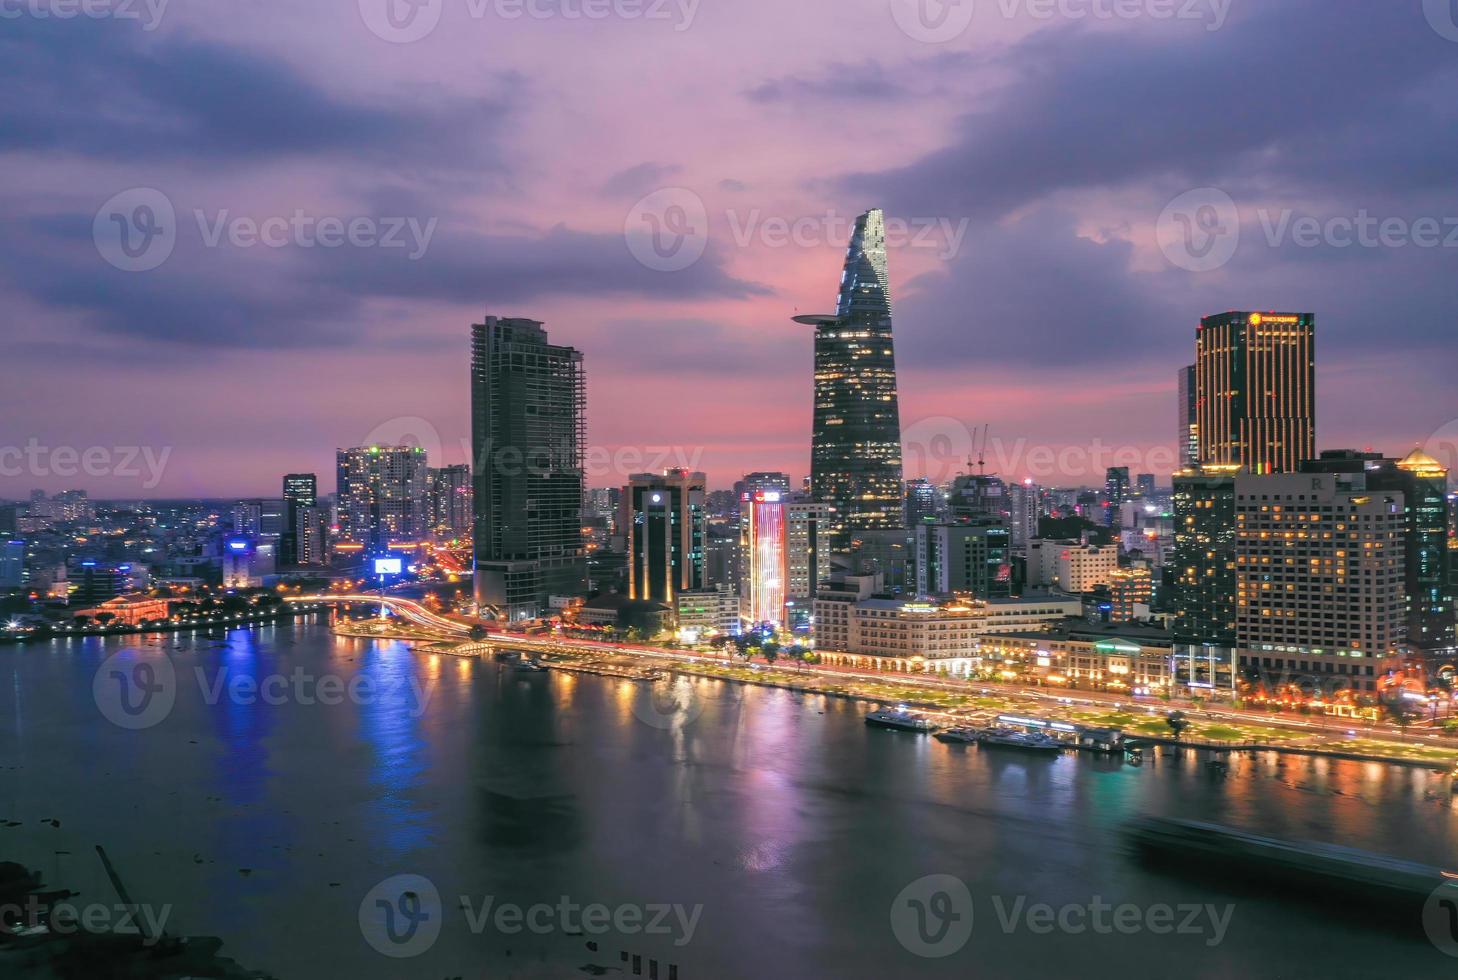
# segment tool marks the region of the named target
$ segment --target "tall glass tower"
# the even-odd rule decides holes
[[[859,531],[903,527],[902,456],[883,212],[875,208],[857,217],[844,265],[835,315],[795,316],[796,322],[815,326],[815,381],[811,471],[812,493],[816,501],[832,505],[835,511],[832,545],[845,548]]]

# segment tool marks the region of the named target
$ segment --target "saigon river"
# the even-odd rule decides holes
[[[1077,754],[1048,758],[941,744],[929,738],[867,729],[862,702],[687,676],[652,685],[413,652],[403,643],[333,637],[324,623],[301,620],[227,631],[63,640],[0,648],[0,860],[21,861],[92,902],[116,901],[92,848],[104,845],[136,902],[170,907],[169,933],[220,935],[226,955],[282,978],[565,977],[655,961],[661,980],[734,977],[1042,976],[1226,978],[1253,975],[1360,977],[1452,968],[1434,944],[1367,925],[1332,902],[1297,903],[1236,885],[1146,869],[1127,853],[1118,829],[1136,815],[1204,818],[1275,836],[1336,842],[1452,868],[1458,861],[1458,815],[1443,778],[1426,769],[1271,753],[1233,756],[1228,777],[1214,776],[1190,754],[1152,757],[1143,767]],[[431,938],[411,959],[378,953],[360,919],[374,888],[397,875],[417,876],[442,896]],[[970,936],[950,956],[923,958],[892,906],[925,875],[955,875],[971,888]],[[480,914],[483,906],[560,906],[565,897],[577,906],[696,909],[691,928],[649,935],[633,926],[599,935],[542,916],[531,929]],[[173,677],[169,707],[144,727],[123,728],[103,708],[107,678],[93,689],[101,664],[148,665],[147,677]],[[1229,910],[1222,929],[1170,930],[1142,918],[1127,931],[1093,928],[1087,914],[1045,930],[1026,911],[1045,904],[1056,910],[1116,906]]]

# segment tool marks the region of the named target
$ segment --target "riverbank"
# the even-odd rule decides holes
[[[136,636],[193,631],[207,631],[223,627],[263,625],[289,619],[305,618],[326,611],[323,606],[280,605],[270,612],[239,614],[142,627],[132,626],[111,626],[99,628],[61,628],[48,633],[7,636],[0,636],[0,645],[16,645],[45,643],[55,640],[80,639],[95,637]]]

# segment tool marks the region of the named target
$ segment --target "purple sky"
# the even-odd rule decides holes
[[[466,458],[468,325],[484,313],[544,319],[553,338],[587,353],[591,484],[607,485],[638,469],[687,462],[722,487],[747,470],[807,471],[811,338],[788,317],[832,308],[845,238],[856,212],[878,205],[906,229],[890,255],[908,475],[951,476],[976,427],[991,425],[990,457],[1005,474],[1075,485],[1116,463],[1167,474],[1173,462],[1175,368],[1191,359],[1197,318],[1228,309],[1302,310],[1318,315],[1320,446],[1458,452],[1458,24],[1441,2],[1410,0],[994,0],[921,11],[909,0],[585,0],[542,0],[430,0],[397,30],[426,35],[401,44],[380,0],[134,3],[119,17],[40,17],[24,4],[0,25],[0,146],[8,179],[0,196],[0,292],[5,324],[0,359],[0,497],[81,485],[100,496],[274,495],[284,471],[318,471],[331,488],[334,447],[413,436],[449,463]],[[176,215],[132,272],[116,236],[158,199]],[[248,244],[246,222],[305,216],[270,245]],[[352,244],[307,247],[325,217],[357,228]],[[645,249],[654,220],[690,232],[677,252]],[[123,466],[133,445],[168,454],[158,481],[144,462]],[[60,447],[105,450],[78,476]],[[368,245],[370,229],[404,246]]]

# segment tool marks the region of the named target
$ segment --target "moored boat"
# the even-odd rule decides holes
[[[992,728],[983,730],[977,734],[977,740],[982,746],[1011,748],[1038,752],[1053,753],[1060,752],[1064,746],[1058,739],[1041,732],[1024,732],[1008,728]]]
[[[868,713],[865,719],[867,725],[905,731],[927,733],[935,731],[937,726],[923,715],[908,711],[903,706],[896,709],[882,708]]]

